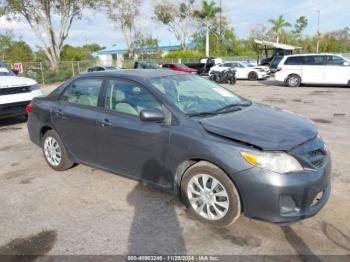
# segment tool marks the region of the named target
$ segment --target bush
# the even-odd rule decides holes
[[[204,57],[205,55],[203,51],[195,49],[186,49],[184,50],[178,50],[170,51],[169,53],[165,55],[165,58],[197,58]]]

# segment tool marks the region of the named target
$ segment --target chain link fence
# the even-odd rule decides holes
[[[21,63],[24,72],[19,75],[26,77],[34,79],[41,84],[51,84],[49,83],[64,81],[69,78],[87,70],[90,67],[96,66],[96,61],[62,61],[59,65],[57,70],[53,70],[49,62],[25,62]],[[10,68],[14,68],[14,63],[7,63]]]
[[[55,82],[65,81],[69,78],[79,74],[86,71],[89,67],[93,67],[99,65],[97,61],[92,60],[92,61],[61,61],[57,70],[53,70],[49,62],[22,62],[23,69],[23,73],[19,75],[35,79],[38,83],[45,84],[49,84]],[[158,64],[167,63],[195,63],[200,61],[200,58],[160,58],[158,59],[145,59],[143,60],[153,62]],[[221,57],[225,61],[245,61],[256,62],[256,57],[238,56],[232,56],[230,57]],[[135,60],[130,59],[124,59],[122,68],[129,69],[133,68]],[[14,68],[14,63],[7,63],[10,68]],[[350,58],[350,54],[343,54],[341,54],[349,58]]]

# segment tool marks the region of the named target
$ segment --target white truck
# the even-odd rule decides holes
[[[0,61],[0,119],[19,116],[26,115],[26,107],[34,97],[43,96],[43,94],[38,84],[35,80],[28,78],[22,77],[18,77],[16,73],[9,69],[6,64],[5,64]]]

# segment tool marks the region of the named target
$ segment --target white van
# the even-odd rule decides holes
[[[321,84],[342,85],[346,85],[350,86],[350,60],[340,55],[334,54],[304,54],[300,55],[291,55],[283,57],[277,68],[275,75],[275,80],[286,83],[286,86],[293,87],[297,87],[303,84]]]
[[[9,70],[7,66],[4,63],[0,62],[0,119],[18,116],[26,114],[26,107],[34,97],[42,96],[43,94],[38,84],[35,80],[23,77],[18,77],[13,71]]]

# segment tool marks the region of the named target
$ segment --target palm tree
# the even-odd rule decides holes
[[[291,25],[290,23],[286,22],[286,21],[282,15],[280,15],[278,19],[274,20],[275,19],[270,19],[269,22],[273,25],[272,30],[276,33],[277,37],[276,39],[276,43],[279,43],[279,38],[282,31],[284,27],[290,27]]]
[[[209,55],[209,32],[210,28],[209,27],[212,20],[216,17],[217,13],[221,12],[221,8],[217,6],[215,2],[213,2],[213,1],[209,3],[205,0],[203,1],[202,2],[202,6],[200,10],[195,10],[193,15],[198,18],[202,21],[205,27],[206,33],[206,38],[205,53],[208,58]]]

